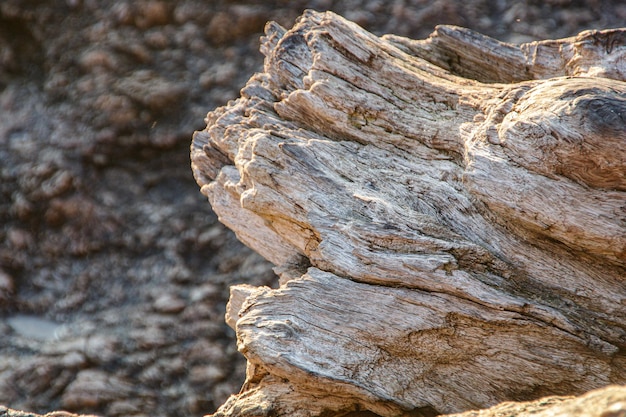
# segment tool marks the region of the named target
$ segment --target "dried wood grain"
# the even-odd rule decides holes
[[[454,412],[547,395],[579,394],[607,384],[626,384],[626,60],[625,30],[582,33],[579,37],[521,45],[504,44],[461,28],[441,27],[425,42],[390,36],[379,38],[332,13],[306,12],[290,31],[269,23],[261,50],[266,56],[264,71],[251,78],[239,99],[207,115],[207,129],[195,135],[191,150],[194,175],[221,220],[235,231],[240,239],[275,264],[282,281],[279,289],[241,287],[233,289],[227,322],[237,330],[240,351],[249,359],[248,379],[241,394],[230,401],[215,415],[321,415],[365,409],[385,416]]]

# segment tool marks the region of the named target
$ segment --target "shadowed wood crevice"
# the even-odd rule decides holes
[[[252,415],[317,416],[367,411],[383,416],[417,415],[425,410],[447,413],[491,406],[501,401],[576,394],[607,385],[626,383],[626,87],[626,48],[622,29],[581,33],[578,37],[519,45],[505,44],[461,28],[441,26],[427,40],[415,41],[389,35],[379,38],[333,13],[306,12],[290,30],[268,23],[261,48],[266,57],[264,70],[250,78],[239,99],[208,114],[206,130],[195,134],[191,150],[193,174],[222,222],[234,230],[238,238],[276,265],[280,288],[233,287],[226,321],[237,331],[239,349],[249,362],[245,387],[216,413],[220,416]]]

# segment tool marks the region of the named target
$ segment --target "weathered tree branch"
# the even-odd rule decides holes
[[[626,29],[584,32],[573,38],[520,45],[504,44],[461,28],[440,27],[424,42],[389,36],[379,38],[332,13],[306,12],[290,31],[269,23],[261,49],[266,56],[264,71],[252,77],[237,100],[207,115],[207,129],[195,134],[191,152],[194,175],[222,222],[234,230],[240,239],[275,264],[281,279],[280,289],[233,287],[227,322],[237,330],[239,348],[249,362],[246,385],[216,416],[263,415],[308,416],[366,410],[385,416],[447,413],[547,395],[577,394],[602,386],[626,382]]]

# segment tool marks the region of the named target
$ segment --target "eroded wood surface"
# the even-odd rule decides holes
[[[491,406],[501,401],[576,394],[610,384],[626,384],[626,41],[625,30],[585,32],[577,37],[516,46],[504,44],[460,28],[441,27],[425,42],[389,36],[377,37],[332,13],[307,12],[290,31],[269,23],[261,50],[266,56],[264,71],[250,78],[239,99],[207,115],[207,129],[195,134],[191,152],[194,175],[222,222],[234,230],[240,239],[276,265],[282,284],[279,289],[234,287],[228,315],[249,365],[246,385],[215,415],[319,415],[364,410],[387,416],[454,412]]]

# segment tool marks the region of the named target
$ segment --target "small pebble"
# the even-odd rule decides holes
[[[174,295],[170,294],[163,294],[157,298],[153,304],[153,307],[155,311],[165,314],[175,314],[179,313],[186,308],[186,302],[182,299]]]

